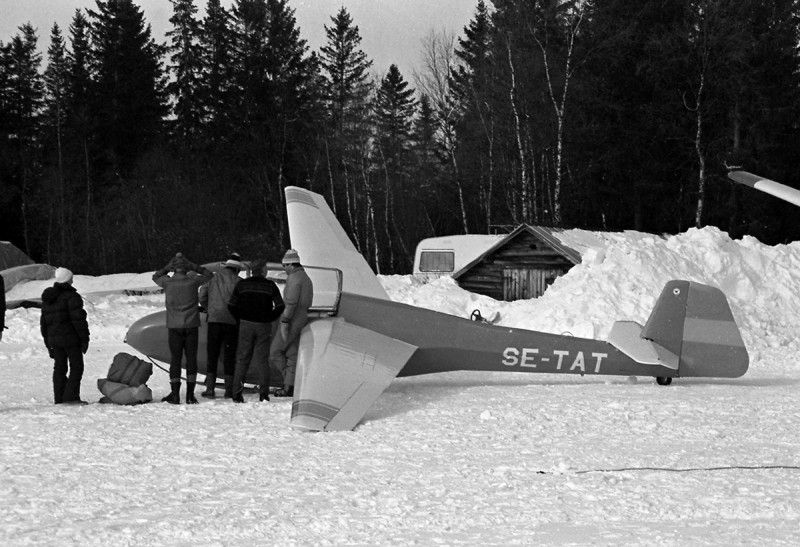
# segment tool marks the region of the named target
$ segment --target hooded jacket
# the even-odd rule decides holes
[[[41,333],[47,347],[56,348],[80,347],[89,343],[90,336],[86,313],[83,307],[83,302],[81,297],[73,286],[67,283],[56,283],[51,287],[45,289],[42,295],[42,304],[40,324]]]

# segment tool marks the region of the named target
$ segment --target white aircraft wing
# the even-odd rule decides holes
[[[798,206],[800,206],[800,190],[779,183],[744,171],[734,171],[729,173],[727,177],[736,182],[751,187]]]
[[[388,296],[369,265],[353,244],[321,195],[299,187],[290,186],[285,189],[289,230],[292,248],[297,249],[302,264],[312,266],[322,266],[341,270],[343,274],[342,291],[389,300]]]
[[[412,345],[348,323],[342,318],[314,320],[302,331],[290,425],[299,429],[315,431],[346,431],[355,428],[372,404],[392,381],[418,348]]]

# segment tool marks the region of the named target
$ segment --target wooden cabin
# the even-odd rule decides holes
[[[506,236],[500,239],[461,269],[453,273],[453,277],[462,288],[469,291],[489,296],[497,300],[510,301],[540,297],[549,285],[581,261],[580,253],[562,244],[554,234],[561,230],[524,224],[519,226]]]

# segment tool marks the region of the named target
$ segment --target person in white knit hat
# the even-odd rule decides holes
[[[282,373],[284,386],[276,391],[275,396],[292,396],[295,380],[296,365],[299,348],[300,333],[308,322],[308,312],[313,300],[313,283],[301,265],[298,251],[289,248],[281,261],[287,274],[287,278],[283,296],[285,307],[280,319],[280,327],[274,336],[270,349],[270,367]]]
[[[40,325],[41,333],[50,355],[54,360],[53,385],[55,403],[87,404],[80,398],[81,382],[84,370],[83,356],[88,350],[90,335],[86,314],[81,297],[72,285],[73,275],[71,271],[60,266],[55,272],[55,284],[43,291]]]

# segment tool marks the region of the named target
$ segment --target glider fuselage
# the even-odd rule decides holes
[[[620,375],[673,376],[675,371],[662,366],[637,363],[608,342],[492,325],[396,302],[358,295],[342,293],[337,315],[350,323],[408,343],[418,348],[397,376],[409,376],[459,370]]]

